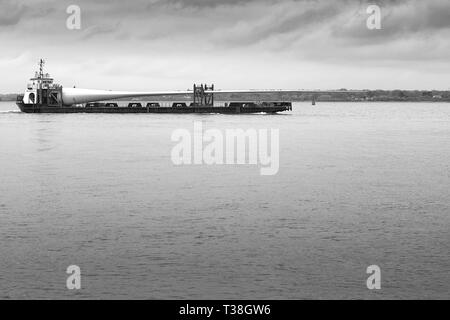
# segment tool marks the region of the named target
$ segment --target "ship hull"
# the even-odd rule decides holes
[[[207,106],[179,107],[86,107],[64,106],[60,107],[56,106],[51,106],[27,104],[20,102],[16,102],[20,110],[25,113],[108,113],[115,114],[138,113],[206,113],[229,114],[233,114],[270,113],[276,113],[290,110],[290,108],[285,106],[261,106],[257,105],[249,107],[229,107]]]

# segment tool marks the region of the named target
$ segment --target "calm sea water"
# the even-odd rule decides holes
[[[450,299],[450,104],[406,103],[320,103],[314,107],[307,103],[295,103],[293,112],[277,115],[85,115],[21,114],[11,102],[0,105],[0,298],[117,298],[158,299],[175,298],[204,299],[250,298],[257,299],[361,298],[370,299],[417,298]],[[171,134],[178,127],[192,131],[195,120],[202,120],[205,128],[280,128],[280,170],[276,176],[261,176],[256,166],[174,166],[170,157],[172,147]],[[366,288],[366,267],[374,264],[381,267],[382,289],[375,292]],[[66,268],[70,265],[79,265],[82,273],[82,290],[66,290]]]

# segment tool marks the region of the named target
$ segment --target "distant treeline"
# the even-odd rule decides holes
[[[0,94],[0,101],[16,101],[17,94]]]
[[[314,97],[318,101],[341,101],[345,102],[354,101],[403,101],[407,102],[444,101],[450,102],[450,91],[417,91],[394,90],[390,91],[386,90],[364,90],[356,92],[352,92],[342,89],[332,93],[315,93]],[[303,101],[310,101],[313,99],[313,94],[308,94],[298,91],[290,92],[257,93],[235,94],[215,94],[215,101]],[[193,99],[190,95],[182,96],[165,96],[157,98],[153,97],[143,98],[138,98],[137,100],[173,101],[189,101]]]
[[[318,93],[314,95],[317,101],[341,101],[345,102],[352,101],[404,101],[408,102],[433,101],[441,101],[450,102],[450,91],[397,90],[364,90],[356,92],[351,92],[345,89],[341,89],[333,93]],[[215,101],[310,101],[314,98],[312,94],[308,94],[298,91],[290,92],[255,93],[237,94],[215,94]],[[187,95],[182,97],[178,96],[168,96],[157,97],[142,97],[134,100],[151,101],[191,101],[193,96]],[[0,101],[15,101],[17,94],[0,94]],[[125,101],[130,99],[121,99]]]

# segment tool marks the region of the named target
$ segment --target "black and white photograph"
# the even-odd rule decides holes
[[[0,300],[115,300],[178,301],[169,313],[178,319],[228,317],[275,319],[276,301],[335,300],[449,300],[450,294],[450,0],[373,0],[109,0],[0,0]]]

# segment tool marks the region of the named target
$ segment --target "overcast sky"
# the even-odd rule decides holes
[[[341,88],[366,89],[450,89],[450,0],[409,0],[385,1],[331,0],[137,0],[133,1],[111,0],[36,0],[32,1],[12,0],[0,0],[0,93],[23,91],[28,80],[37,68],[37,60],[42,57],[47,60],[47,70],[61,85],[97,89],[130,90],[183,90],[191,87],[194,82],[214,83],[220,89],[336,89]],[[382,30],[369,30],[366,25],[368,4],[378,3],[382,9]],[[66,29],[67,6],[75,4],[81,8],[81,30]]]

